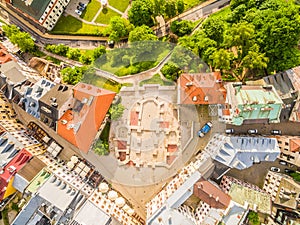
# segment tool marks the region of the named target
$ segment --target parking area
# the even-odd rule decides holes
[[[71,0],[64,13],[65,14],[71,15],[77,18],[80,18],[80,15],[79,14],[74,11],[79,9],[76,8],[81,6],[80,5],[80,4],[82,5],[83,4],[88,5],[90,1],[91,0]]]
[[[247,169],[243,170],[231,169],[226,175],[238,178],[242,180],[256,185],[260,187],[261,189],[263,186],[264,180],[266,175],[271,168],[272,167],[276,167],[280,169],[280,173],[282,173],[287,174],[283,171],[286,169],[297,170],[296,166],[291,167],[288,165],[283,165],[279,163],[281,161],[278,159],[274,162],[262,162],[258,164],[255,164],[251,167]]]

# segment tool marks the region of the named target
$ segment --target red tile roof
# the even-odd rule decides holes
[[[229,206],[231,198],[229,195],[225,194],[225,193],[210,182],[201,178],[194,186],[193,194],[201,199],[201,200],[209,205],[214,208],[221,209],[225,209]]]
[[[290,142],[290,151],[293,152],[300,152],[300,139],[291,139]]]
[[[13,60],[16,61],[16,59],[9,53],[8,52],[6,48],[1,44],[0,45],[0,64],[4,64],[5,63]]]
[[[3,172],[0,176],[0,200],[2,200],[4,195],[6,191],[6,188],[8,184],[11,179],[21,168],[25,166],[26,163],[30,160],[32,156],[27,150],[23,149],[3,168]]]
[[[57,124],[57,133],[71,143],[79,148],[83,152],[87,153],[100,127],[111,104],[116,94],[116,93],[87,84],[79,83],[73,89],[73,101],[70,107],[60,119]]]
[[[179,100],[181,104],[224,104],[226,97],[226,90],[223,86],[221,80],[221,76],[219,72],[215,72],[211,73],[187,74],[181,74],[178,80],[178,85],[180,89],[179,92]]]

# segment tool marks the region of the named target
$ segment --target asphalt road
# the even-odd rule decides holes
[[[263,187],[264,180],[266,175],[270,169],[272,167],[276,167],[280,168],[280,173],[286,174],[284,171],[285,168],[293,170],[297,170],[296,166],[290,167],[287,165],[282,165],[279,163],[279,159],[275,160],[277,161],[271,162],[262,162],[258,164],[255,164],[251,167],[243,170],[231,169],[226,175],[234,177],[253,184],[256,185],[261,188]]]
[[[274,130],[281,130],[283,136],[284,135],[299,136],[300,134],[300,127],[299,123],[289,122],[284,122],[280,123],[262,124],[248,124],[240,126],[237,126],[227,125],[226,128],[232,128],[235,130],[235,134],[247,134],[247,131],[250,129],[257,129],[259,135],[271,135],[271,131]]]

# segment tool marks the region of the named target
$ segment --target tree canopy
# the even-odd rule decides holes
[[[122,104],[118,103],[120,104],[114,104],[110,107],[109,112],[111,114],[111,118],[112,120],[116,120],[120,118],[123,114],[123,112],[125,109],[125,108]]]
[[[244,81],[247,77],[268,74],[277,71],[283,71],[300,64],[300,52],[297,47],[300,38],[300,23],[299,8],[292,1],[278,0],[232,0],[229,8],[216,14],[211,15],[202,25],[201,29],[191,36],[179,38],[179,44],[190,49],[199,56],[214,69],[220,70],[225,74],[230,74],[238,80]]]
[[[63,82],[67,83],[68,84],[74,85],[81,81],[83,74],[86,70],[86,68],[82,67],[78,67],[70,68],[72,67],[69,67],[62,69],[60,72],[62,76]]]
[[[129,33],[129,42],[144,41],[155,41],[157,40],[157,36],[153,33],[152,29],[145,25],[143,25],[138,27],[137,27]]]
[[[132,2],[132,5],[128,13],[128,18],[131,23],[135,26],[139,26],[143,25],[152,26],[154,25],[153,19],[152,17],[154,13],[154,8],[152,0],[136,0]]]
[[[35,48],[35,44],[34,41],[30,35],[31,34],[29,34],[25,32],[21,32],[17,26],[13,25],[3,25],[2,28],[6,35],[10,40],[11,42],[19,47],[21,51],[26,52],[33,52]]]
[[[118,16],[111,17],[109,25],[106,31],[109,35],[109,39],[116,42],[119,42],[122,37],[124,37],[128,36],[129,32],[133,29],[133,25],[127,20]]]

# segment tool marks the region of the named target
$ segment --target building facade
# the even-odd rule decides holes
[[[46,30],[51,31],[54,27],[60,17],[63,13],[68,4],[69,4],[70,0],[6,0],[7,4],[8,3],[15,9],[19,12],[23,14],[28,18],[34,22],[45,28]]]
[[[280,154],[280,159],[285,161],[289,163],[297,166],[300,167],[300,138],[293,136],[276,136],[281,153]]]
[[[242,85],[242,83],[230,83],[226,85],[227,92],[227,96],[225,104],[225,108],[223,110],[223,121],[230,124],[237,125],[259,123],[279,123],[281,110],[283,106],[283,102],[276,91],[272,85],[262,86],[246,85]]]

